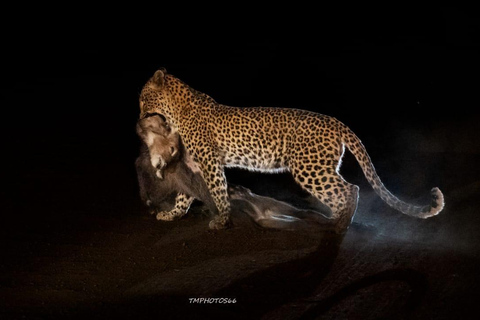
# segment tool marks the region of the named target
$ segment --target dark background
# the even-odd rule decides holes
[[[337,117],[352,128],[363,141],[381,177],[392,192],[412,201],[426,202],[430,187],[438,186],[445,193],[446,207],[436,227],[432,222],[415,231],[444,239],[454,254],[451,262],[447,253],[433,263],[453,270],[464,260],[455,254],[466,255],[468,262],[462,283],[445,297],[465,305],[434,312],[448,319],[461,309],[466,317],[479,293],[470,283],[479,285],[479,278],[472,273],[478,265],[478,212],[479,170],[477,165],[480,151],[478,104],[480,41],[479,17],[466,7],[412,7],[311,12],[306,8],[289,16],[270,13],[268,22],[258,13],[234,19],[227,14],[221,20],[202,23],[200,18],[182,32],[177,23],[163,20],[131,29],[131,20],[127,18],[93,28],[87,15],[72,22],[67,14],[60,21],[48,19],[28,25],[27,31],[5,32],[3,43],[1,104],[3,113],[1,126],[3,155],[1,224],[3,256],[0,294],[7,296],[0,312],[7,316],[62,315],[69,308],[56,310],[52,298],[42,304],[40,296],[60,287],[50,284],[41,270],[62,255],[62,243],[80,245],[82,239],[112,231],[123,220],[131,222],[142,219],[142,227],[156,223],[141,206],[134,167],[139,145],[134,127],[139,113],[138,99],[142,86],[157,69],[162,67],[196,89],[210,95],[219,103],[235,106],[291,107],[311,110]],[[250,175],[231,170],[231,180],[250,187],[260,194],[276,195],[259,182],[274,178],[264,175]],[[347,154],[342,172],[347,179],[367,192],[371,190],[351,156]],[[362,192],[366,211],[373,212],[369,225],[386,208]],[[417,222],[398,223],[394,232],[405,231]],[[418,317],[429,317],[429,308],[438,308],[441,302],[423,308]],[[29,307],[29,294],[38,299]],[[48,284],[37,286],[35,279]],[[421,241],[415,249],[422,252]],[[420,240],[407,232],[411,239]]]

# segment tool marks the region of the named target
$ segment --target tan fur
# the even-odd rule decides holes
[[[136,127],[137,133],[139,136],[147,146],[150,154],[150,160],[153,167],[157,169],[156,174],[158,178],[163,179],[163,171],[167,164],[173,160],[178,154],[179,138],[178,133],[172,131],[164,120],[158,116],[152,116],[139,120]]]
[[[162,114],[178,131],[187,151],[198,164],[220,214],[209,224],[212,229],[226,228],[230,222],[229,216],[230,208],[224,171],[223,167],[236,167],[265,172],[290,171],[296,182],[328,207],[333,219],[352,219],[357,207],[358,187],[345,181],[338,172],[345,147],[355,156],[372,187],[386,203],[406,214],[421,218],[425,218],[438,214],[444,206],[443,196],[438,188],[432,189],[432,203],[426,206],[413,206],[400,200],[389,192],[380,180],[361,141],[346,125],[332,117],[300,109],[251,107],[246,109],[219,104],[209,96],[190,87],[179,79],[161,69],[145,84],[140,97],[140,119],[152,113]]]

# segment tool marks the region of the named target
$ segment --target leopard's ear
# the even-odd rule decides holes
[[[161,68],[155,72],[152,78],[152,82],[151,85],[153,89],[158,90],[162,89],[163,86],[165,82],[165,74],[167,73],[165,68]]]

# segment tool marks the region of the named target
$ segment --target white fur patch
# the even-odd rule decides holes
[[[154,144],[155,139],[158,135],[150,131],[148,131],[146,135],[145,143],[146,143],[149,148]]]
[[[253,172],[268,173],[281,173],[289,171],[289,168],[287,167],[274,168],[265,166],[259,167],[248,166],[232,164],[228,164],[224,167],[230,168],[234,168],[245,169]]]
[[[158,168],[156,167],[163,169],[166,165],[166,163],[162,157],[156,156],[152,156],[151,154],[151,163],[154,168]],[[158,173],[157,174],[158,176]]]

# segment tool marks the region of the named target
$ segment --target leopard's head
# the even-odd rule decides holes
[[[147,82],[142,89],[139,100],[140,106],[140,118],[143,118],[149,114],[158,113],[168,118],[172,118],[172,109],[174,106],[170,91],[167,84],[167,71],[163,68],[156,71],[152,77]]]

